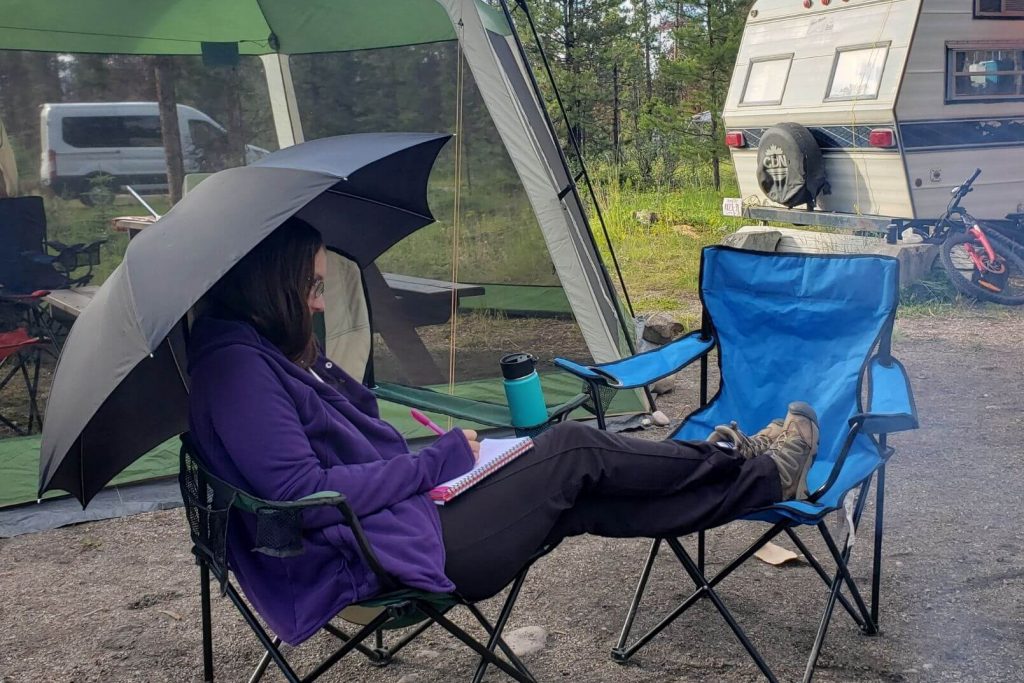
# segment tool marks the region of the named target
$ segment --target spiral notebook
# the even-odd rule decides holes
[[[481,442],[479,459],[476,465],[467,473],[437,486],[428,493],[436,505],[443,505],[470,488],[486,477],[502,468],[533,447],[533,441],[528,437],[514,439],[485,439]]]

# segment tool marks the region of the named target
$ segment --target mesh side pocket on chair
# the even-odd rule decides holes
[[[592,394],[590,399],[582,405],[583,408],[592,414],[597,415],[600,410],[600,414],[605,414],[619,391],[611,387],[598,385],[597,392],[596,402]],[[584,385],[585,390],[588,388]]]
[[[295,509],[264,508],[257,509],[256,546],[253,550],[269,556],[281,558],[297,556],[303,553],[303,547],[301,529],[301,510]]]
[[[229,517],[235,494],[226,487],[222,490],[202,475],[195,463],[189,458],[184,460],[180,480],[186,517],[196,553],[204,558],[214,569],[219,581],[222,595],[226,587],[227,573],[226,545]]]

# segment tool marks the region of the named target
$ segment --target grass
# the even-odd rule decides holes
[[[598,198],[602,205],[609,235],[636,312],[670,312],[674,314],[684,313],[695,298],[696,294],[701,248],[718,242],[744,224],[742,219],[721,216],[722,197],[735,196],[736,191],[725,188],[723,192],[701,187],[684,190],[640,190],[611,186],[596,188]],[[598,241],[607,258],[607,245],[599,235]],[[645,217],[653,213],[653,221],[649,222]]]
[[[727,184],[720,192],[708,187],[654,190],[608,183],[595,188],[615,254],[636,313],[667,312],[689,325],[696,324],[696,294],[701,248],[717,243],[748,221],[721,216],[722,198],[739,194],[735,187]],[[530,284],[557,284],[557,278],[529,205],[519,187],[497,194],[492,183],[482,183],[462,197],[458,276],[461,281]],[[146,213],[131,197],[119,195],[108,205],[86,207],[78,201],[51,197],[46,200],[50,238],[70,243],[107,239],[101,251],[101,263],[94,271],[93,283],[100,285],[120,261],[127,245],[127,236],[110,230],[113,216]],[[439,221],[403,241],[382,258],[383,269],[442,279],[451,277],[453,196],[451,185],[440,182],[432,188],[431,205]],[[953,316],[966,305],[978,306],[959,297],[941,271],[903,292],[901,315],[936,317]],[[599,247],[611,271],[608,244],[597,221],[592,221]],[[146,197],[160,214],[169,209],[166,196]]]

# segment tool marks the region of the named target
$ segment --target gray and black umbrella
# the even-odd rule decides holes
[[[161,219],[132,240],[121,262],[73,326],[57,365],[47,407],[40,454],[40,494],[53,489],[67,490],[85,506],[113,477],[147,451],[187,429],[187,383],[182,322],[188,311],[229,269],[290,216],[299,216],[321,231],[327,246],[365,267],[395,243],[434,221],[426,200],[427,181],[434,161],[450,135],[407,133],[344,135],[308,142],[273,153],[253,165],[226,170],[209,177]]]

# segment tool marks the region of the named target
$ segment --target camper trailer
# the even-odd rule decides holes
[[[747,216],[764,217],[769,206],[775,219],[804,224],[837,225],[816,215],[926,219],[942,214],[951,190],[980,167],[983,172],[968,203],[973,213],[993,219],[1024,211],[1024,0],[756,0],[749,12],[722,117]],[[808,206],[816,211],[790,211]]]

